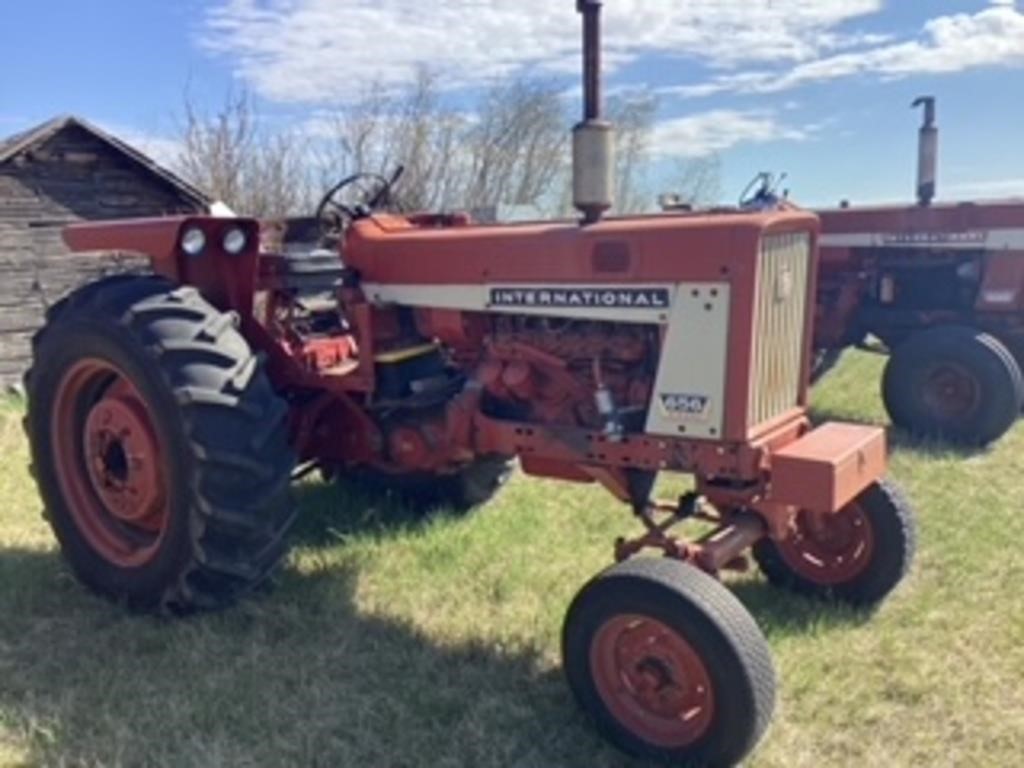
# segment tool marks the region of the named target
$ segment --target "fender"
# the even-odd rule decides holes
[[[124,251],[142,254],[148,257],[153,272],[181,285],[193,285],[213,304],[222,310],[234,310],[245,318],[252,314],[259,253],[259,223],[252,219],[199,216],[166,217],[71,224],[62,231],[64,241],[72,252],[107,251]],[[205,235],[206,243],[201,252],[195,255],[186,254],[181,246],[182,235],[193,228],[198,228]],[[228,253],[223,246],[225,234],[236,229],[245,234],[245,246],[236,254]]]

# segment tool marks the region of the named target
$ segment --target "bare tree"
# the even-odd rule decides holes
[[[472,110],[457,110],[441,100],[435,77],[424,69],[411,89],[400,94],[381,95],[380,90],[321,119],[328,140],[318,153],[325,184],[328,174],[336,178],[357,170],[386,174],[399,164],[406,167],[399,196],[406,207],[418,209],[485,208],[505,204],[547,206],[566,169],[567,147],[566,117],[559,90],[553,83],[520,80],[494,86],[484,93]]]
[[[721,157],[717,154],[711,154],[706,156],[679,162],[676,177],[676,192],[693,206],[704,206],[713,204],[718,201],[722,194],[721,163]]]
[[[322,187],[326,187],[340,178],[359,171],[387,175],[401,164],[405,169],[401,189],[403,206],[416,209],[441,208],[456,204],[461,187],[455,166],[468,118],[441,104],[433,76],[425,68],[407,91],[397,94],[373,87],[357,102],[318,117],[316,132],[319,138],[314,151]]]
[[[410,87],[400,93],[372,87],[357,102],[317,115],[306,123],[304,141],[292,129],[274,133],[261,126],[251,100],[246,95],[226,97],[220,109],[212,114],[202,113],[186,98],[180,170],[184,176],[242,214],[272,218],[309,210],[317,192],[358,171],[389,176],[399,164],[406,169],[397,196],[403,208],[418,210],[496,210],[503,205],[532,207],[540,213],[568,212],[570,200],[569,110],[559,83],[524,79],[494,84],[473,103],[454,106],[443,98],[437,77],[424,68]],[[641,94],[613,100],[608,114],[617,124],[617,194],[620,212],[638,211],[653,205],[654,194],[647,187],[650,133],[657,106],[652,96]]]
[[[621,213],[641,212],[652,207],[654,200],[647,178],[650,161],[650,142],[654,120],[658,107],[657,99],[648,92],[637,92],[615,97],[609,100],[607,112],[609,118],[616,128],[616,175],[615,210]]]
[[[495,86],[486,93],[477,111],[477,121],[471,127],[466,138],[469,151],[469,185],[465,192],[466,202],[474,206],[496,206],[501,204],[541,206],[554,190],[554,185],[565,172],[568,150],[568,136],[565,110],[559,91],[553,84],[535,81],[514,81],[508,84]]]
[[[251,100],[247,94],[235,95],[229,93],[220,108],[212,114],[200,111],[189,97],[185,98],[183,126],[181,130],[182,146],[176,169],[187,179],[240,214],[266,218],[281,217],[298,212],[308,205],[307,158],[302,143],[290,132],[271,133],[261,127]]]
[[[677,161],[668,181],[668,191],[659,196],[659,201],[663,207],[674,208],[693,208],[711,205],[718,201],[722,194],[721,175],[721,160],[719,155],[711,154],[706,156]]]

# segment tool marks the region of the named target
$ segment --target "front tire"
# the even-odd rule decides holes
[[[285,536],[294,518],[289,486],[294,459],[287,438],[287,407],[274,393],[260,363],[237,330],[235,316],[217,311],[192,288],[180,288],[158,277],[116,277],[85,286],[54,306],[34,342],[34,366],[27,376],[28,408],[27,423],[35,474],[47,515],[69,564],[80,580],[98,593],[136,609],[178,613],[227,605],[265,580],[286,552]]]
[[[917,436],[945,440],[964,446],[983,446],[998,440],[1012,427],[1019,415],[1024,397],[1024,385],[1020,368],[1010,352],[999,340],[989,334],[966,327],[949,326],[930,329],[913,335],[893,351],[884,371],[882,389],[884,401],[893,424]]]
[[[858,607],[871,607],[880,603],[904,578],[910,569],[916,549],[916,526],[909,504],[895,486],[883,481],[872,485],[845,508],[823,518],[817,526],[808,512],[800,511],[788,538],[778,542],[765,538],[755,544],[752,553],[769,582],[782,588],[819,599],[833,599]]]
[[[714,579],[689,565],[666,559],[639,558],[618,564],[598,575],[580,591],[568,611],[563,630],[563,664],[569,685],[579,705],[591,716],[600,732],[620,749],[635,756],[677,766],[734,766],[758,744],[770,721],[775,701],[775,675],[767,642],[751,616],[733,594]]]

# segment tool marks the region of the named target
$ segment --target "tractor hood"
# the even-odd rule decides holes
[[[575,222],[534,223],[515,225],[477,226],[459,221],[457,226],[422,226],[405,217],[375,216],[358,221],[349,229],[344,246],[344,260],[369,282],[436,285],[525,282],[592,283],[621,283],[635,281],[721,280],[737,270],[754,270],[762,238],[769,233],[806,232],[816,236],[820,225],[815,214],[790,208],[754,213],[737,212],[716,214],[662,215],[609,219],[583,228]]]

